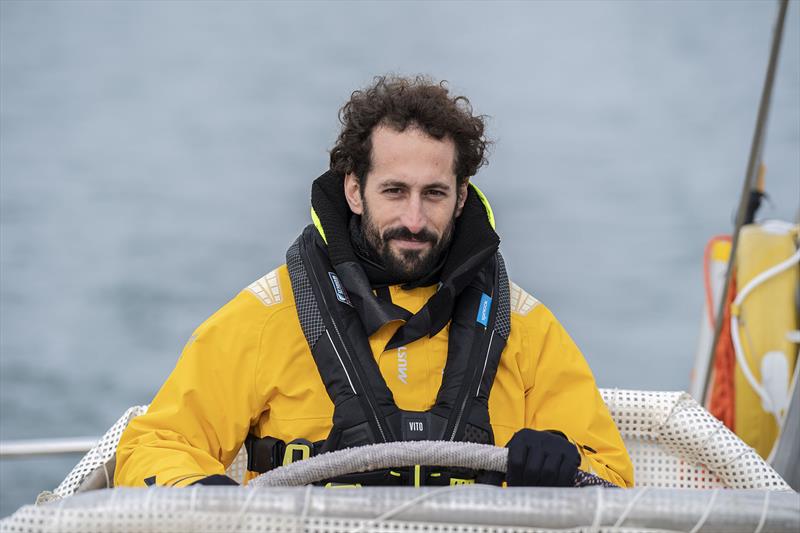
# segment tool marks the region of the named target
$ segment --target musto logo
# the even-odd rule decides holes
[[[408,375],[407,372],[408,363],[407,360],[407,352],[405,346],[402,346],[397,349],[397,358],[398,374],[398,378],[402,383],[407,384]]]

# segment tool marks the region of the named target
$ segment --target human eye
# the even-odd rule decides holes
[[[428,197],[437,199],[446,197],[447,195],[446,191],[439,189],[429,189],[426,193]]]

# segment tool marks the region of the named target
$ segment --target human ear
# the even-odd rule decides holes
[[[344,182],[344,193],[350,209],[355,215],[361,215],[363,211],[362,197],[361,192],[360,182],[354,173],[349,173],[345,175]]]
[[[469,181],[467,178],[462,184],[458,185],[457,190],[457,203],[455,216],[457,217],[460,216],[466,201],[468,191]]]

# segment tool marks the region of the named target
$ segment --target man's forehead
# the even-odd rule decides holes
[[[449,138],[437,139],[429,135],[418,127],[408,127],[402,132],[387,126],[379,126],[372,132],[371,170],[369,178],[381,183],[394,180],[409,185],[423,181],[429,184],[435,183],[440,186],[451,187],[455,186],[455,167],[456,151],[454,142]]]

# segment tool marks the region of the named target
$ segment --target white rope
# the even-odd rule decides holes
[[[117,497],[117,491],[111,491],[111,495],[107,503],[106,509],[110,512],[105,513],[110,516],[109,533],[113,533],[116,528],[116,519],[119,515],[114,512],[115,507],[114,502]]]
[[[723,432],[726,427],[723,423],[716,418],[714,418],[713,421],[714,430],[710,432],[700,445],[700,448],[704,454],[707,454],[709,445],[711,444],[711,440],[715,437],[720,433]]]
[[[650,486],[645,486],[634,496],[627,505],[623,512],[615,523],[612,527],[615,528],[619,528],[624,522],[632,511],[637,502],[642,498],[644,494],[650,490]]]
[[[55,519],[54,521],[56,526],[56,530],[61,530],[61,523],[62,511],[65,501],[66,500],[62,499],[58,502],[58,507],[56,508]],[[112,533],[114,532],[109,532]]]
[[[600,487],[596,487],[595,490],[597,494],[597,500],[595,512],[593,519],[592,525],[590,527],[590,531],[594,533],[598,532],[601,524],[602,515],[603,497],[603,489]]]
[[[734,304],[739,305],[758,285],[790,268],[795,263],[800,262],[800,248],[793,255],[783,261],[760,273],[749,282],[737,295]]]
[[[701,444],[700,448],[703,454],[703,458],[697,456],[696,459],[705,465],[707,463],[702,459],[712,456],[712,453],[709,453],[709,447],[712,439],[720,434],[730,430],[720,421],[715,418],[713,418],[715,430],[711,431]],[[755,453],[751,447],[747,446],[743,446],[742,451],[727,460],[723,463],[714,465],[712,472],[719,477],[719,470],[728,466],[741,459],[742,457],[751,453]]]
[[[703,513],[698,522],[694,527],[689,533],[696,533],[700,530],[707,520],[710,515],[711,510],[718,494],[720,489],[714,489],[711,496],[709,503]]]
[[[195,510],[197,498],[197,491],[200,489],[201,485],[192,485],[190,489],[189,521],[191,526],[190,529],[192,532],[197,530],[194,523],[194,519],[196,515]]]
[[[764,502],[760,519],[757,527],[754,533],[760,533],[765,523],[769,506],[769,502],[771,491],[766,491]]]
[[[146,493],[144,501],[142,507],[145,511],[150,512],[151,512],[150,505],[150,501],[155,491],[153,488],[148,488],[147,490],[146,488]]]
[[[303,507],[297,522],[296,523],[297,527],[296,529],[298,533],[302,533],[305,529],[305,524],[310,506],[311,500],[311,492],[313,488],[313,485],[308,485],[305,490],[304,497]]]
[[[234,517],[234,521],[235,527],[232,531],[239,531],[240,527],[244,524],[245,520],[245,513],[247,509],[255,495],[258,489],[253,488],[249,489],[249,493],[245,499],[240,509],[236,513]]]
[[[112,488],[111,478],[109,474],[108,467],[108,463],[103,461],[102,466],[106,481],[106,485],[105,488]]]
[[[422,501],[449,492],[456,490],[463,490],[463,487],[456,485],[442,488],[423,493],[389,510],[375,518],[367,521],[357,528],[350,530],[350,533],[359,533],[363,532],[365,527],[377,525],[382,521],[386,520]],[[496,487],[486,487],[489,488],[498,488]]]

